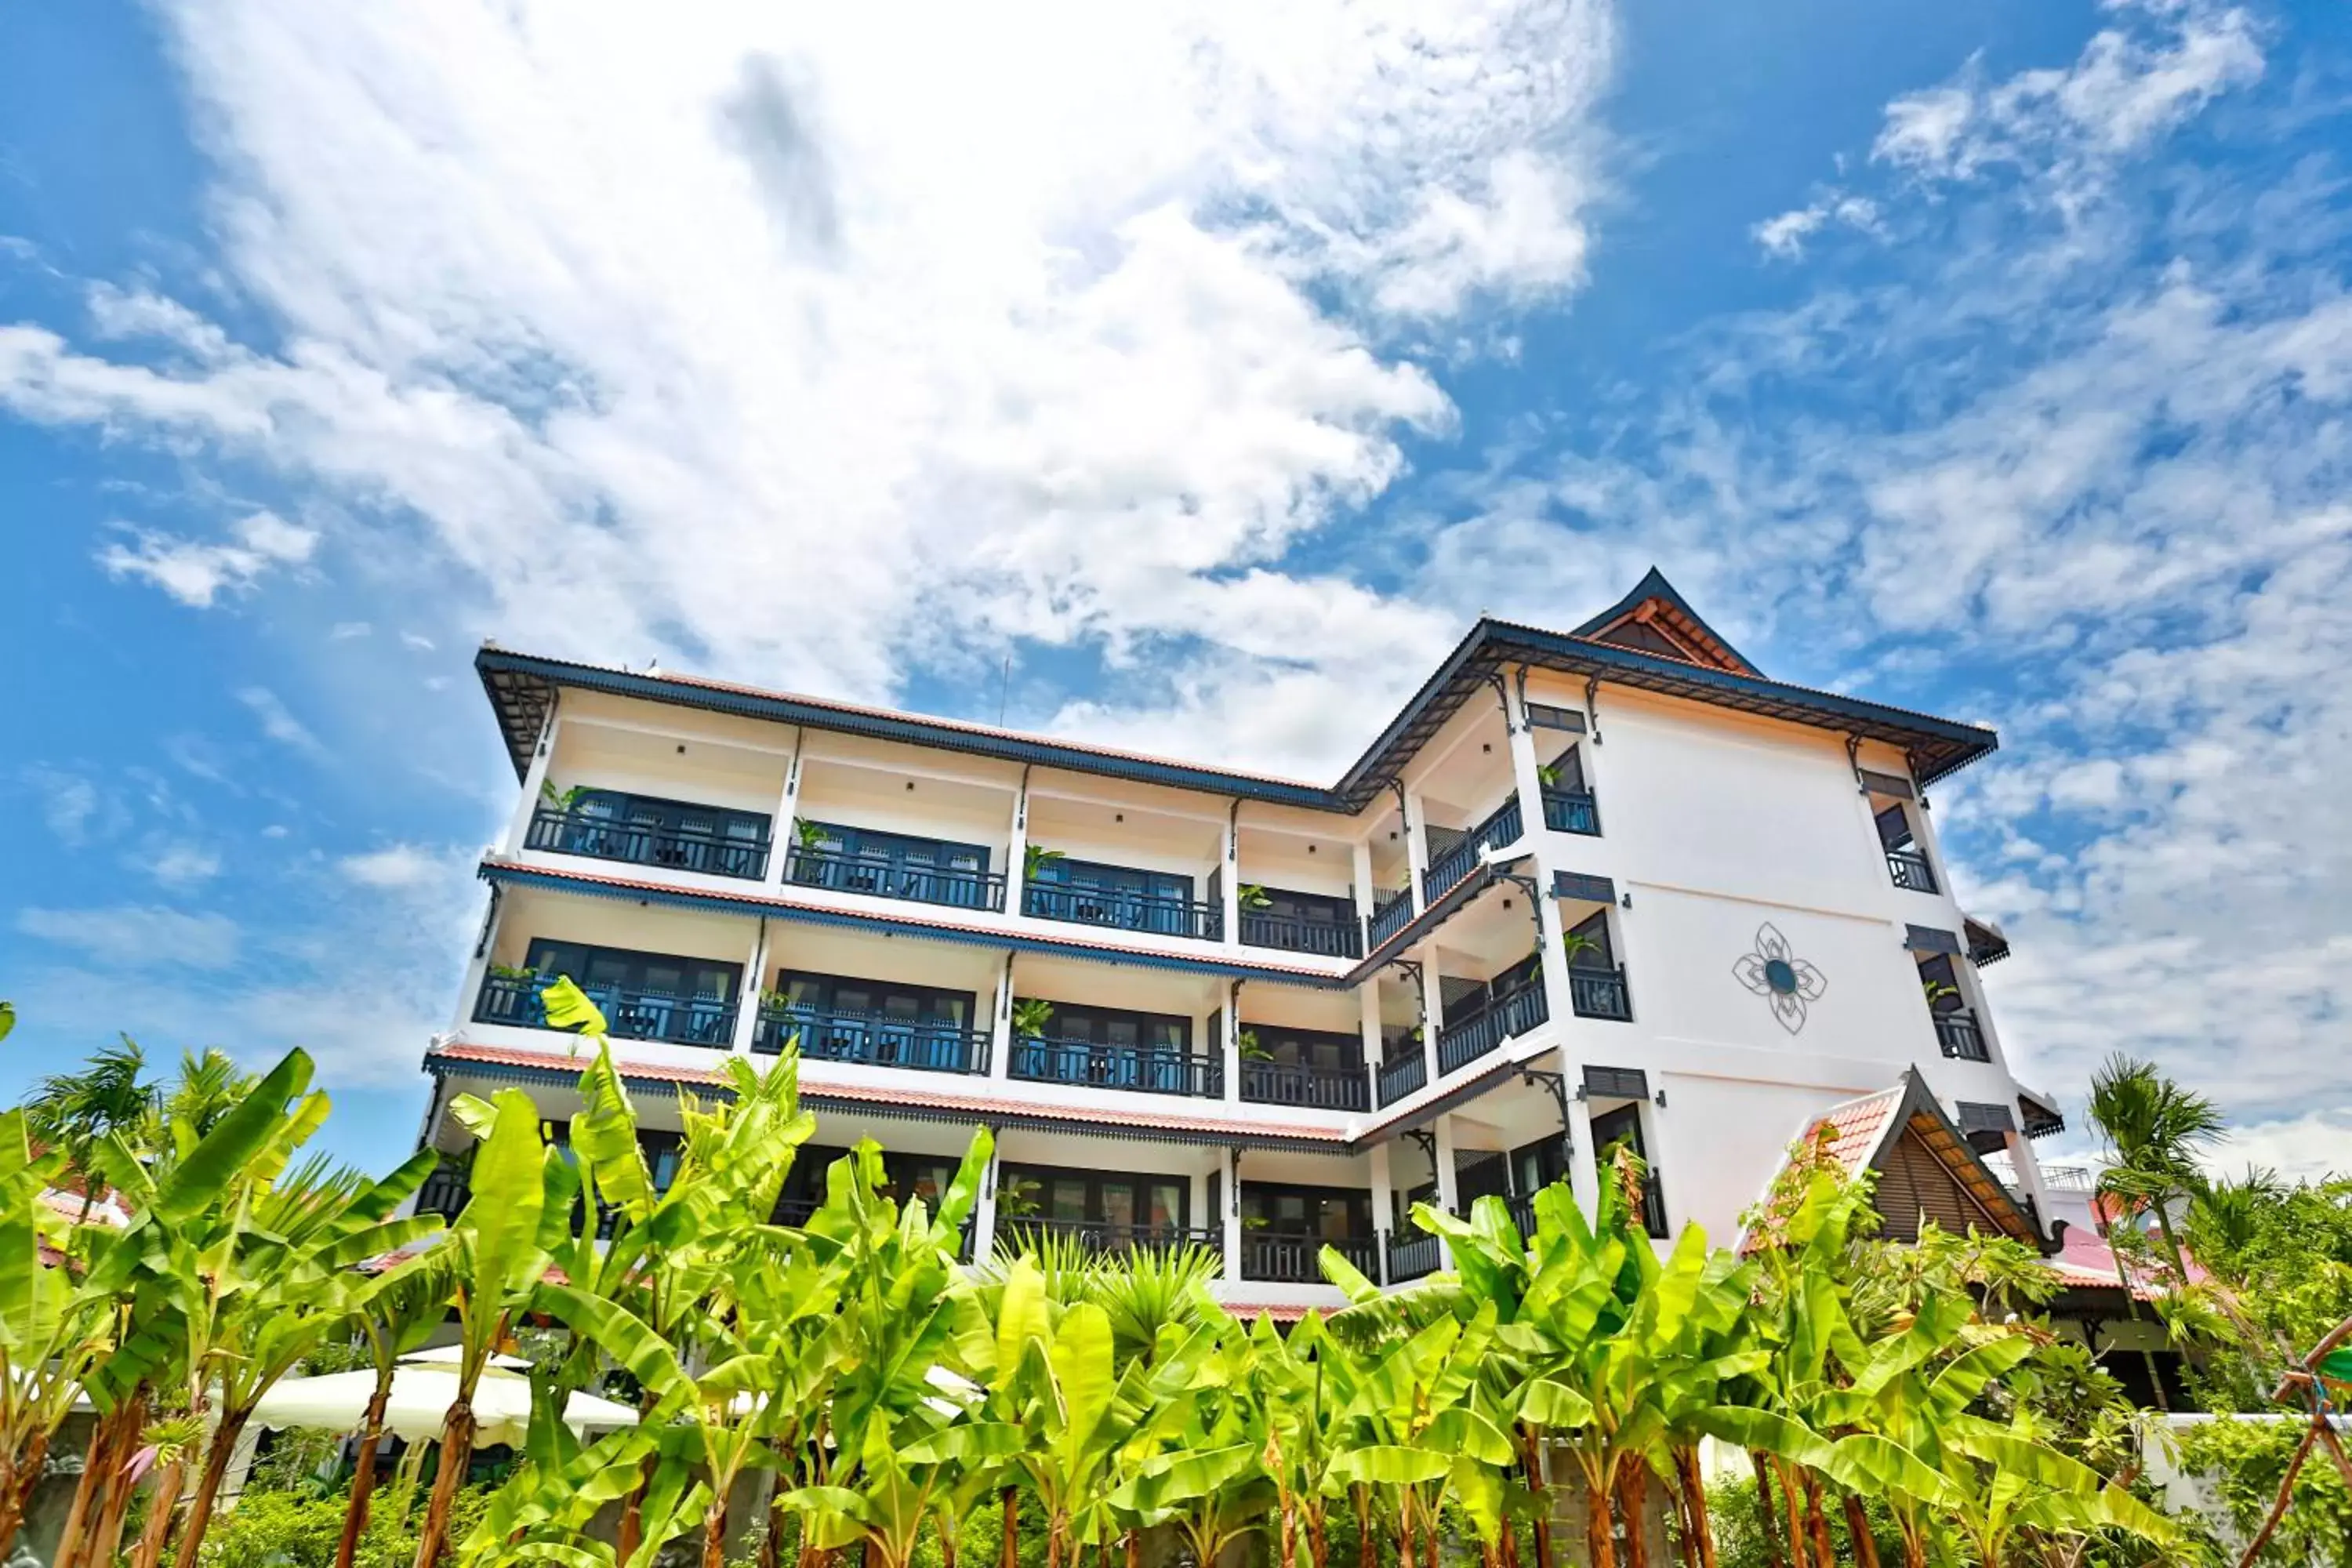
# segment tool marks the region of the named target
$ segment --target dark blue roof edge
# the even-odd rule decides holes
[[[799,1093],[803,1105],[847,1113],[866,1113],[887,1119],[1070,1132],[1075,1122],[1083,1135],[1140,1142],[1219,1147],[1241,1146],[1252,1149],[1344,1156],[1360,1152],[1356,1145],[1342,1140],[1317,1140],[1254,1132],[1245,1137],[1227,1128],[1149,1128],[1101,1123],[1076,1111],[1066,1117],[1013,1111],[983,1113],[828,1093],[823,1089],[803,1087]],[[551,1063],[545,1066],[481,1062],[427,1050],[424,1066],[437,1077],[461,1075],[507,1082],[562,1085],[576,1083],[579,1074]],[[627,1064],[615,1064],[625,1084],[664,1089],[675,1088],[680,1080],[674,1076]],[[725,1084],[697,1085],[697,1092],[731,1100],[734,1091]]]
[[[903,935],[914,940],[1024,952],[1097,962],[1223,976],[1315,990],[1350,990],[1349,972],[1327,978],[1216,959],[1112,950],[1023,934],[981,931],[914,921],[681,889],[656,889],[584,879],[506,862],[483,861],[477,874],[486,881],[512,883],[614,900]]]
[[[1697,688],[1700,700],[1885,741],[1907,752],[1924,787],[1998,748],[1993,731],[1875,702],[1707,668],[1556,632],[1484,617],[1472,628],[1354,764],[1329,788],[1241,774],[1210,766],[1105,752],[1065,742],[976,730],[912,715],[877,715],[797,699],[701,686],[483,646],[475,666],[502,721],[518,778],[527,773],[530,739],[510,713],[494,676],[507,674],[667,703],[1281,805],[1351,815],[1374,800],[1405,760],[1391,754],[1433,707],[1457,708],[1475,681],[1508,663],[1518,662],[1681,694]]]

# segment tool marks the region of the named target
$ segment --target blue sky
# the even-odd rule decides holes
[[[1008,5],[888,16],[871,7],[481,5],[89,3],[14,7],[0,59],[0,513],[12,592],[0,627],[0,984],[26,1018],[0,1058],[1,1094],[125,1028],[160,1055],[216,1043],[259,1063],[305,1043],[339,1096],[338,1148],[380,1162],[414,1138],[425,1037],[446,1024],[482,893],[469,873],[513,789],[467,659],[480,638],[992,719],[1008,656],[1012,722],[1328,777],[1481,611],[1571,626],[1657,564],[1769,674],[1997,724],[2005,749],[1936,795],[1967,901],[2009,925],[2018,954],[1988,980],[2021,1072],[2073,1105],[2104,1050],[2139,1050],[2221,1099],[2243,1130],[2231,1154],[2315,1172],[2352,1146],[2352,866],[2350,300],[2352,13],[2338,5],[1908,4]]]

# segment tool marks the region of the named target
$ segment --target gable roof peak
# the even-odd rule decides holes
[[[1706,623],[1654,563],[1633,590],[1616,604],[1575,628],[1570,636],[1623,646],[1736,674],[1760,678],[1760,671]]]

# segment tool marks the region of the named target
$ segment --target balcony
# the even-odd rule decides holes
[[[1939,889],[1927,856],[1917,848],[1887,848],[1885,854],[1892,879],[1898,888],[1935,895]]]
[[[787,857],[786,879],[793,884],[966,910],[1002,912],[1005,900],[1005,878],[1000,873],[939,866],[909,858],[895,858],[797,845]]]
[[[1254,911],[1244,907],[1239,913],[1239,939],[1243,945],[1329,957],[1353,959],[1361,956],[1362,945],[1358,921],[1351,912],[1340,920],[1322,920]]]
[[[1644,1173],[1642,1187],[1642,1222],[1645,1233],[1654,1239],[1666,1240],[1671,1236],[1663,1197],[1663,1186],[1658,1172],[1654,1168]]]
[[[1203,941],[1221,941],[1223,930],[1220,907],[1197,900],[1106,888],[1090,888],[1040,881],[1029,883],[1024,889],[1024,912],[1033,918]]]
[[[1415,902],[1410,887],[1397,892],[1385,903],[1376,907],[1369,921],[1369,938],[1372,948],[1378,948],[1412,921],[1415,913]]]
[[[1522,986],[1492,999],[1476,1012],[1457,1022],[1450,1022],[1442,1029],[1437,1045],[1440,1075],[1449,1074],[1496,1049],[1507,1039],[1528,1032],[1549,1019],[1548,1001],[1540,982]]]
[[[1631,1021],[1630,998],[1623,966],[1604,967],[1570,964],[1570,978],[1572,1009],[1578,1016],[1591,1019]]]
[[[419,1187],[414,1211],[417,1215],[436,1215],[454,1225],[470,1200],[470,1153],[459,1156],[443,1155],[440,1164],[429,1174]]]
[[[1029,1243],[1054,1238],[1092,1256],[1114,1256],[1139,1250],[1171,1250],[1193,1247],[1223,1256],[1223,1237],[1222,1226],[1186,1226],[1000,1215],[996,1229],[999,1246],[1017,1249]]]
[[[611,1037],[726,1050],[731,1047],[737,1013],[734,1003],[716,996],[681,994],[591,983],[579,987],[604,1016]],[[479,1023],[549,1028],[540,994],[549,976],[537,973],[506,974],[494,973],[485,978],[473,1020]]]
[[[642,819],[624,820],[591,808],[541,807],[534,812],[525,836],[526,849],[653,866],[733,879],[759,880],[766,875],[770,852],[766,820],[737,813],[648,814]]]
[[[1486,847],[1499,848],[1517,841],[1523,831],[1518,800],[1515,796],[1426,868],[1423,880],[1425,897],[1433,904],[1465,879],[1478,867],[1480,849]]]
[[[1370,1087],[1362,1068],[1333,1068],[1272,1061],[1244,1059],[1240,1065],[1240,1097],[1244,1101],[1340,1111],[1363,1111],[1370,1109]]]
[[[1012,1079],[1213,1099],[1223,1096],[1223,1061],[1178,1048],[1101,1044],[1088,1040],[1032,1036],[1013,1040],[1007,1071]]]
[[[1384,1282],[1390,1285],[1402,1284],[1435,1272],[1441,1263],[1441,1249],[1438,1237],[1415,1229],[1409,1232],[1401,1230],[1391,1234],[1387,1245],[1387,1269]]]
[[[1320,1251],[1326,1244],[1338,1249],[1352,1266],[1370,1279],[1378,1279],[1381,1266],[1380,1245],[1377,1237],[1328,1237],[1317,1232],[1244,1229],[1242,1238],[1241,1278],[1246,1280],[1320,1285],[1325,1282],[1319,1265]]]
[[[1990,1058],[1979,1021],[1971,1010],[1960,1009],[1934,1014],[1936,1031],[1943,1056],[1948,1058],[1989,1063]]]
[[[1418,1041],[1412,1043],[1411,1054],[1384,1061],[1379,1068],[1377,1088],[1380,1105],[1384,1109],[1425,1087],[1427,1080],[1427,1064]]]
[[[1589,790],[1548,790],[1541,792],[1541,805],[1546,826],[1549,830],[1598,837],[1601,832],[1595,798]]]
[[[779,1054],[785,1040],[796,1035],[803,1058],[972,1075],[985,1074],[989,1068],[989,1034],[946,1021],[794,1007],[766,1007],[759,1014],[752,1048],[761,1054]]]

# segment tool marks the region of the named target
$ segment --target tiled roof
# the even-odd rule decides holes
[[[1223,1144],[1239,1142],[1345,1152],[1351,1145],[1344,1130],[1140,1110],[1070,1106],[1007,1097],[840,1083],[803,1083],[800,1099],[811,1107],[866,1110],[876,1113],[993,1124],[1050,1124],[1061,1129],[1113,1136],[1166,1132],[1187,1142]],[[585,1065],[570,1055],[453,1040],[436,1046],[425,1055],[428,1069],[437,1063],[509,1068],[536,1075],[568,1077]],[[709,1069],[615,1059],[615,1068],[626,1081],[723,1087],[724,1075]]]

